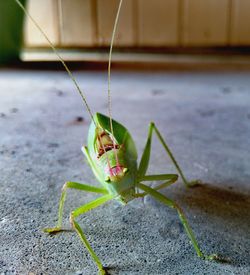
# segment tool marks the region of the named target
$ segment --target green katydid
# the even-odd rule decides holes
[[[155,133],[165,151],[172,161],[185,185],[190,186],[197,184],[198,181],[188,182],[181,169],[159,131],[155,124],[151,122],[146,143],[139,165],[137,165],[137,151],[133,140],[128,130],[122,125],[111,118],[110,76],[111,59],[113,43],[117,24],[122,3],[122,0],[120,0],[112,35],[109,58],[108,73],[108,88],[109,110],[109,117],[99,113],[93,115],[81,90],[72,74],[63,60],[60,56],[55,48],[46,35],[18,0],[15,0],[25,13],[33,22],[44,36],[63,65],[74,83],[87,108],[92,120],[89,130],[87,146],[81,148],[96,178],[102,185],[102,187],[96,187],[76,182],[66,182],[63,187],[61,197],[59,204],[58,221],[56,227],[43,229],[50,234],[62,231],[62,223],[63,209],[66,196],[66,190],[69,188],[90,192],[102,194],[102,196],[72,211],[70,215],[70,222],[73,228],[78,234],[81,240],[89,252],[96,264],[100,274],[107,274],[106,269],[97,255],[92,248],[79,224],[77,223],[76,218],[85,213],[113,199],[125,204],[134,199],[150,195],[155,199],[176,210],[190,240],[198,256],[204,259],[211,260],[220,260],[216,254],[206,255],[200,249],[193,232],[181,208],[173,201],[157,191],[176,182],[178,178],[178,174],[165,174],[147,175],[147,171],[150,159],[151,145],[153,133]],[[164,181],[156,187],[152,188],[143,183],[149,181]]]

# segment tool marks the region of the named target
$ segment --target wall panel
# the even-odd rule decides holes
[[[31,15],[36,21],[54,45],[59,45],[59,26],[58,9],[58,5],[57,1],[51,0],[45,0],[41,1],[33,0],[29,0],[26,5],[27,9]],[[25,45],[29,47],[47,47],[48,43],[34,24],[30,19],[26,18],[25,23],[25,31],[24,29],[25,38],[24,36]]]
[[[230,40],[230,44],[233,45],[250,45],[250,1],[248,0],[232,0],[231,24]]]
[[[139,46],[172,46],[178,44],[178,31],[179,25],[178,21],[179,9],[179,0],[138,0],[138,12],[137,16],[138,24],[138,36],[137,40]]]
[[[93,1],[91,0],[59,0],[60,27],[60,38],[62,46],[90,46],[94,45],[96,41],[95,30],[95,19],[92,5]]]
[[[211,45],[215,46],[222,45],[226,45],[228,42],[228,32],[229,6],[230,0],[183,0],[182,13],[182,19],[181,17],[182,24],[181,43],[186,46],[207,46]]]
[[[97,22],[98,44],[101,46],[107,46],[110,44],[111,36],[112,32],[119,1],[115,0],[97,0]],[[124,46],[133,46],[135,43],[135,39],[134,16],[134,10],[135,0],[126,0],[123,4],[119,20],[119,24],[117,28],[117,32],[115,41],[115,45]]]

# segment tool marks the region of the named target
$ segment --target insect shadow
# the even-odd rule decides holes
[[[216,240],[214,243],[217,247],[213,249],[220,251],[225,257],[227,263],[236,266],[241,266],[246,264],[250,266],[250,260],[246,252],[249,241],[250,216],[250,197],[249,192],[243,193],[232,189],[232,187],[226,188],[219,187],[212,184],[204,183],[186,192],[185,188],[177,189],[173,190],[172,195],[176,201],[180,202],[183,208],[189,208],[195,215],[197,219],[194,224],[202,223],[201,227],[206,227],[205,230],[209,230],[209,234],[213,234]],[[237,186],[240,184],[232,183],[231,186]]]
[[[246,219],[250,216],[250,195],[235,191],[232,187],[226,188],[219,187],[214,185],[210,183],[205,183],[189,190],[187,193],[183,187],[179,192],[175,188],[176,199],[184,204],[192,205],[192,208],[198,208],[205,211],[209,215],[216,216],[224,220],[236,221],[238,222],[240,221],[245,224],[250,224],[250,219]],[[239,184],[233,182],[232,186],[238,186]]]

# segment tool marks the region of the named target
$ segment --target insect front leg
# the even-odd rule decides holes
[[[223,260],[219,258],[219,256],[215,254],[209,255],[204,255],[199,247],[198,243],[190,226],[184,214],[182,209],[173,201],[157,191],[152,188],[145,185],[141,183],[138,183],[138,187],[145,192],[145,195],[150,195],[167,206],[168,206],[176,210],[179,216],[180,220],[184,227],[188,236],[189,237],[198,256],[206,260],[214,260],[223,261]]]
[[[75,220],[75,218],[99,206],[112,199],[114,197],[111,195],[105,195],[89,203],[78,208],[71,212],[70,219],[72,226],[76,231],[80,237],[80,238],[92,257],[96,264],[99,270],[99,274],[103,275],[107,274],[107,273],[100,260],[90,245],[86,238],[86,237],[78,223]]]
[[[106,189],[102,188],[100,188],[88,185],[75,182],[66,182],[63,187],[59,204],[58,217],[58,221],[56,227],[52,228],[46,228],[45,227],[44,232],[49,233],[56,233],[62,231],[62,223],[63,209],[66,197],[66,191],[68,188],[80,190],[88,192],[91,192],[104,194],[108,194],[108,192]]]
[[[201,182],[198,180],[192,181],[188,181],[184,175],[179,165],[173,155],[171,151],[157,128],[153,122],[151,122],[149,126],[149,130],[146,144],[144,150],[139,167],[139,177],[143,177],[145,174],[147,170],[149,162],[151,149],[152,137],[153,131],[155,131],[156,135],[160,141],[164,148],[166,152],[169,156],[180,175],[185,185],[189,187],[192,186],[199,184]]]

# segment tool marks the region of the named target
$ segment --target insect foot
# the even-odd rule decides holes
[[[98,274],[101,275],[107,275],[111,274],[108,272],[108,268],[106,267],[102,267],[102,269],[99,269],[99,270]]]
[[[42,230],[46,233],[53,234],[55,234],[59,232],[63,230],[59,227],[55,227],[53,228],[45,228]]]
[[[187,186],[191,188],[196,187],[198,187],[202,185],[202,181],[198,179],[197,180],[189,181],[187,182]]]
[[[230,261],[230,259],[222,257],[217,254],[210,254],[212,255],[204,256],[205,261],[206,260],[212,261],[216,261],[222,263],[229,263]]]

